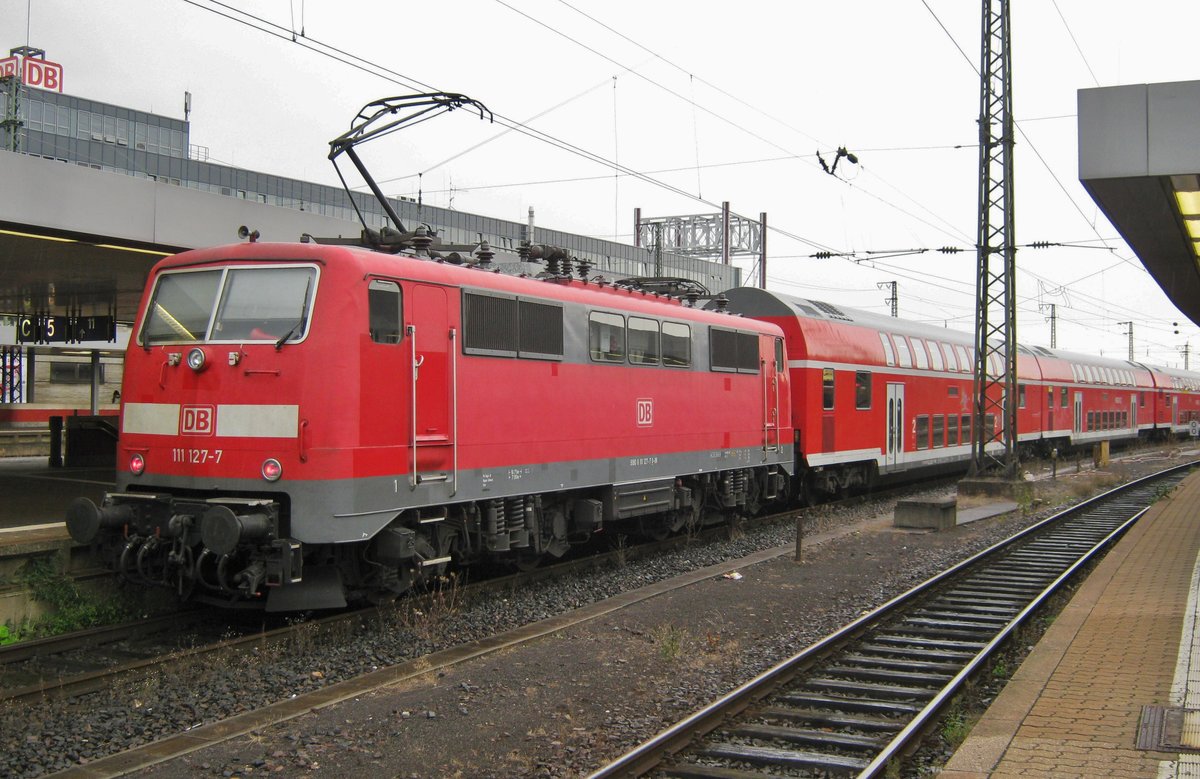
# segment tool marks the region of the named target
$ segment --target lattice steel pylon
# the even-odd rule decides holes
[[[1012,90],[1009,0],[982,0],[982,58],[979,131],[980,162],[978,219],[974,391],[971,476],[1001,469],[1005,478],[1014,479],[1018,473],[1017,428],[1017,378],[1014,202]],[[988,452],[987,445],[998,439],[1003,442],[1003,452]]]

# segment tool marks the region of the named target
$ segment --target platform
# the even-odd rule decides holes
[[[98,503],[102,500],[105,492],[115,488],[115,472],[112,467],[88,468],[50,468],[46,456],[36,457],[12,457],[0,458],[0,533],[15,527],[57,524],[65,537],[64,519],[67,506],[77,496],[86,496]]]
[[[939,775],[940,779],[981,779],[985,777],[1200,777],[1200,741],[1185,728],[1183,742],[1196,741],[1195,755],[1176,738],[1146,738],[1151,728],[1142,728],[1143,713],[1168,711],[1181,717],[1183,708],[1200,709],[1200,668],[1189,670],[1200,663],[1200,597],[1200,473],[1193,473],[1170,496],[1156,503],[1092,572]]]

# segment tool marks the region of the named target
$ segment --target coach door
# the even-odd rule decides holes
[[[887,468],[895,467],[903,461],[904,441],[904,385],[900,383],[887,383],[886,435],[885,440],[886,448],[885,464]]]
[[[1136,434],[1138,430],[1138,401],[1137,394],[1133,393],[1130,397],[1130,408],[1129,417],[1131,430]]]
[[[446,290],[440,287],[415,284],[408,296],[406,332],[409,337],[412,361],[410,419],[411,474],[410,481],[412,488],[427,482],[455,482],[456,462],[455,434],[456,426],[457,332],[451,321]]]
[[[1077,390],[1074,394],[1073,430],[1073,432],[1078,433],[1083,432],[1083,393]]]

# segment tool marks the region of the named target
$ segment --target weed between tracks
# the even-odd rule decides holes
[[[18,625],[6,624],[0,631],[0,643],[6,644],[26,639],[59,635],[82,629],[132,620],[140,613],[136,600],[132,603],[125,598],[105,597],[98,592],[86,591],[75,580],[59,571],[48,560],[32,560],[15,576],[15,581],[28,589],[32,599],[49,607],[51,612],[43,616],[25,620]]]

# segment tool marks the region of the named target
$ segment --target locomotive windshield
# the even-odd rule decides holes
[[[315,267],[285,267],[224,268],[164,273],[159,277],[146,317],[142,332],[142,344],[203,341],[228,342],[266,341],[281,345],[286,341],[302,340],[306,332],[316,279]]]

